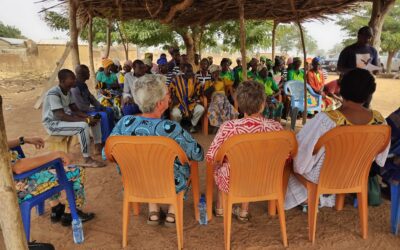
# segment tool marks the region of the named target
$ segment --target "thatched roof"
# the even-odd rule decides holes
[[[170,23],[179,26],[183,26],[200,24],[200,25],[216,21],[233,20],[239,19],[239,8],[237,0],[76,0],[79,6],[78,15],[82,20],[86,20],[89,11],[94,16],[119,20],[142,19],[154,19],[159,20],[164,23]],[[245,10],[245,18],[259,20],[276,20],[280,22],[287,22],[310,19],[323,18],[327,15],[341,13],[349,10],[355,3],[361,1],[353,0],[252,0],[248,0],[244,2]],[[61,0],[67,3],[68,0]]]

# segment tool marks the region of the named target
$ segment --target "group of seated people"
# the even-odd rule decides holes
[[[124,115],[120,120],[116,118],[115,100],[107,99],[113,104],[107,110],[105,103],[97,100],[89,91],[85,81],[89,79],[89,69],[84,65],[80,65],[75,69],[76,76],[71,70],[63,69],[58,74],[59,84],[48,91],[44,101],[42,122],[49,135],[78,136],[85,161],[79,165],[89,167],[104,167],[105,163],[92,157],[90,144],[90,131],[92,132],[95,148],[95,154],[101,154],[102,146],[100,119],[87,114],[91,111],[106,113],[110,123],[117,121],[110,135],[153,136],[165,136],[174,139],[182,148],[190,160],[202,161],[205,155],[207,161],[212,162],[222,143],[232,136],[240,134],[277,131],[284,130],[278,119],[268,119],[280,117],[276,108],[282,109],[279,100],[281,84],[287,80],[300,80],[304,72],[300,67],[301,61],[296,57],[290,69],[285,73],[283,58],[277,57],[274,65],[254,58],[250,60],[247,81],[237,82],[243,74],[239,59],[237,68],[230,70],[231,60],[223,59],[220,66],[214,64],[208,59],[203,59],[196,64],[199,69],[195,74],[190,63],[180,63],[179,50],[171,50],[172,60],[168,63],[163,55],[159,60],[156,68],[139,60],[124,65],[125,70],[118,78],[113,71],[115,66],[108,58],[103,60],[104,69],[97,73],[99,96],[118,91],[122,94],[121,109]],[[371,98],[376,88],[375,80],[371,73],[362,69],[354,69],[345,74],[340,81],[340,95],[343,103],[338,109],[322,112],[307,122],[297,135],[298,147],[298,155],[293,159],[294,171],[312,182],[317,183],[324,158],[324,150],[313,156],[313,148],[320,137],[330,130],[338,126],[365,125],[375,125],[386,124],[385,120],[379,112],[362,106],[365,102]],[[77,207],[82,207],[85,201],[84,188],[84,168],[70,164],[71,160],[64,152],[52,152],[45,155],[22,159],[13,154],[12,168],[16,174],[28,171],[56,158],[62,158],[68,178],[73,183]],[[389,116],[388,124],[393,128],[392,145],[376,157],[376,166],[382,167],[377,172],[383,175],[386,182],[400,181],[398,152],[400,119],[398,119],[400,110]],[[194,132],[196,125],[205,111],[200,98],[209,98],[208,115],[211,125],[219,128],[206,154],[200,145],[180,123],[183,118],[188,118],[191,124],[190,132]],[[47,169],[34,176],[15,182],[20,202],[44,191],[56,183],[57,178],[51,170]],[[229,191],[229,162],[225,161],[221,164],[214,163],[214,178],[219,191],[215,212],[218,217],[223,215],[221,193]],[[290,176],[285,203],[286,210],[308,202],[306,188],[294,176]],[[51,221],[61,221],[63,225],[70,225],[71,219],[68,207],[58,203],[58,196],[51,200],[52,209]],[[177,160],[174,165],[176,192],[186,190],[190,171],[188,165],[183,165]],[[314,59],[310,85],[320,94],[323,90],[323,76],[318,67],[318,60]],[[161,223],[160,208],[158,204],[149,204],[148,223],[153,225]],[[41,138],[22,138],[8,142],[10,149],[23,143],[32,144],[39,148],[45,144]],[[249,221],[249,204],[245,203],[233,210],[238,221]],[[174,208],[170,206],[164,224],[175,224]],[[84,222],[94,218],[94,213],[85,213],[79,210],[79,215]],[[134,114],[124,113],[124,107],[129,107]],[[170,109],[170,116],[164,115]],[[129,71],[133,66],[134,72]],[[123,78],[123,82],[117,81]]]

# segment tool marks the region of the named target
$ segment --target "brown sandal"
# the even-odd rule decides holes
[[[175,227],[176,223],[175,225],[175,214],[171,213],[167,213],[165,220],[165,225],[168,227]],[[167,218],[171,218],[174,220],[172,221],[168,221]]]
[[[149,214],[147,222],[148,225],[159,225],[160,223],[160,219],[161,215],[160,211],[156,212],[158,211],[153,211],[149,212]],[[153,220],[150,218],[154,216],[157,216],[157,219]]]

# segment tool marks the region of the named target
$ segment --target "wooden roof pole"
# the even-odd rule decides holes
[[[89,11],[88,16],[88,41],[89,59],[89,63],[91,75],[90,79],[91,78],[93,83],[93,87],[95,87],[96,81],[95,82],[96,77],[95,74],[96,72],[94,66],[93,46],[93,18],[91,13]]]
[[[303,55],[304,59],[303,61],[304,65],[305,65],[307,57],[306,52],[304,36],[303,30],[298,13],[295,6],[294,0],[290,0],[290,2],[293,14],[296,16],[297,16],[297,24],[299,28],[300,32],[301,39],[303,51]],[[302,124],[304,125],[306,123],[307,119],[307,71],[305,66],[304,68],[304,107]]]
[[[273,24],[272,37],[272,54],[271,59],[273,60],[275,59],[275,55],[276,51],[275,53],[276,41],[276,29],[279,24],[279,22],[275,20],[274,20]]]
[[[78,42],[79,30],[77,24],[77,5],[76,0],[69,0],[69,20],[70,40],[71,51],[72,61],[72,65],[74,68],[78,65],[80,64],[79,53],[79,47]]]
[[[303,126],[306,122],[307,120],[307,69],[304,67],[304,109],[302,122]],[[297,23],[297,24],[299,28],[301,37],[301,39],[303,50],[304,62],[303,60],[304,66],[305,66],[306,64],[306,57],[307,59],[305,44],[303,29],[301,24],[299,20]]]
[[[15,186],[10,163],[10,157],[5,129],[2,105],[2,98],[0,95],[0,212],[0,225],[3,236],[5,246],[7,250],[22,249],[28,249],[25,233],[23,227],[20,211],[17,199]]]
[[[242,62],[242,75],[243,81],[246,81],[247,79],[247,70],[246,51],[246,32],[245,27],[244,8],[244,4],[245,0],[237,0],[239,7],[239,13],[240,21],[239,19],[240,27],[240,39]]]

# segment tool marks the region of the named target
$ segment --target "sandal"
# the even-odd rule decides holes
[[[91,168],[102,168],[106,166],[106,163],[102,161],[93,160],[93,159],[89,161],[88,162],[76,164],[82,167]]]
[[[159,225],[160,223],[161,212],[159,211],[152,211],[150,212],[149,213],[149,214],[147,222],[148,225]],[[157,219],[153,220],[150,218],[154,216],[157,216]]]
[[[175,227],[175,214],[171,213],[167,213],[165,220],[165,225],[168,227]],[[173,221],[169,221],[166,219],[171,218],[173,219]]]
[[[236,218],[239,222],[244,223],[248,222],[250,219],[250,214],[247,212],[245,216],[242,216],[241,213],[241,208],[239,207],[235,207],[232,211],[232,213]]]
[[[224,213],[223,208],[219,208],[215,207],[213,211],[216,218],[217,217],[223,217],[224,214],[222,213]]]

